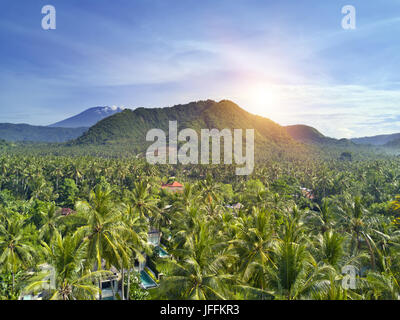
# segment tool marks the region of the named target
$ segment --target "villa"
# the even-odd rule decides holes
[[[134,266],[134,270],[139,273],[140,279],[140,286],[144,289],[148,290],[158,287],[158,282],[161,278],[163,274],[156,274],[156,272],[152,270],[150,265],[148,265],[149,257],[144,253],[144,261],[136,261]],[[115,300],[117,293],[121,297],[121,276],[119,272],[115,267],[111,267],[112,275],[101,281],[101,288],[102,292],[101,296],[101,300]],[[158,257],[163,259],[165,258],[169,258],[170,254],[167,252],[166,247],[161,244],[161,239],[162,233],[154,228],[149,231],[148,236],[148,243],[155,248],[155,252]],[[128,274],[128,269],[124,271]],[[97,297],[100,299],[100,296]]]
[[[75,213],[72,209],[68,208],[61,208],[60,210],[60,214],[63,216],[68,216],[74,213]]]
[[[113,273],[106,278],[101,280],[100,283],[101,295],[101,300],[116,300],[116,296],[117,292],[120,297],[121,295],[121,290],[119,286],[122,277],[118,270],[114,267],[112,266],[109,271]],[[100,299],[100,295],[99,294],[97,299]]]
[[[310,200],[315,200],[316,198],[314,193],[313,190],[305,188],[301,188],[301,189],[303,196]]]
[[[178,182],[177,183],[176,181],[171,184],[162,184],[162,189],[172,192],[183,192],[183,190],[184,186]]]
[[[243,206],[241,203],[237,203],[233,205],[228,205],[225,207],[235,210],[239,210],[244,207]]]

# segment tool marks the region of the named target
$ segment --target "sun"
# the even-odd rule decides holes
[[[276,86],[266,83],[261,83],[250,86],[248,90],[246,90],[245,95],[246,105],[249,112],[263,116],[271,117],[279,112],[280,99],[281,93]]]

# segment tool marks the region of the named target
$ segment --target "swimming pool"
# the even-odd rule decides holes
[[[158,251],[159,257],[164,258],[170,257],[169,256],[169,255],[167,251],[162,247],[160,247],[162,246],[158,247]]]
[[[157,287],[157,285],[156,283],[145,270],[142,270],[140,273],[140,277],[142,286],[146,289],[148,289],[152,288]]]

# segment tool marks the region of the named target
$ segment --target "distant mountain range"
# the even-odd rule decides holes
[[[383,145],[391,146],[396,144],[395,141],[400,139],[400,133],[395,133],[397,134],[380,135],[368,137],[356,138],[351,139],[354,143],[359,144],[371,145],[378,146],[385,146]]]
[[[396,139],[392,140],[388,142],[383,146],[391,148],[396,148],[396,149],[400,148],[400,139]]]
[[[103,107],[98,106],[100,107],[96,107],[88,109],[79,114],[59,122],[53,124],[48,127],[76,128],[84,127],[88,128],[94,125],[99,121],[105,118],[120,112],[123,111],[123,108],[113,106],[112,108],[107,106]]]
[[[325,136],[315,128],[305,125],[282,126],[266,118],[248,113],[233,102],[226,100],[218,102],[207,100],[165,108],[158,108],[150,109],[140,108],[133,110],[116,107],[96,107],[88,109],[77,115],[48,126],[33,126],[25,124],[18,124],[0,123],[0,138],[9,141],[55,142],[60,143],[70,141],[70,143],[79,145],[86,144],[128,144],[140,149],[144,149],[146,132],[151,129],[158,128],[168,131],[168,120],[174,120],[178,121],[179,130],[186,128],[192,128],[198,131],[203,128],[255,129],[256,143],[264,148],[281,154],[286,147],[297,148],[304,144],[349,147],[361,145],[383,146],[393,148],[400,148],[400,134],[380,135],[369,137],[349,139],[336,139]]]
[[[88,109],[77,115],[72,117],[48,126],[34,126],[26,124],[18,124],[0,123],[0,139],[16,142],[49,142],[60,143],[72,140],[77,138],[80,136],[92,126],[102,119],[123,111],[121,107],[96,107]]]
[[[293,125],[291,126],[287,126],[285,127],[289,135],[294,139],[303,143],[310,144],[328,145],[343,146],[351,146],[355,143],[348,139],[336,139],[325,136],[316,129],[312,127],[305,125]]]
[[[290,136],[294,139],[301,142],[308,144],[330,145],[341,146],[347,146],[349,147],[357,145],[370,146],[378,146],[390,148],[400,148],[400,133],[393,134],[372,136],[368,137],[345,139],[336,139],[325,136],[314,128],[306,125],[293,125],[291,126],[287,126],[285,127]]]
[[[16,124],[2,123],[0,126],[0,139],[3,139],[7,141],[20,142],[55,142],[57,143],[64,142],[75,139],[82,135],[88,128],[56,128],[41,126],[33,126],[25,124]]]

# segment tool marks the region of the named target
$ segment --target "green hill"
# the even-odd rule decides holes
[[[16,124],[2,123],[0,126],[0,138],[7,141],[20,142],[64,142],[75,139],[84,133],[88,128],[55,128],[40,126],[33,126],[25,124]]]
[[[349,139],[336,139],[325,136],[316,129],[312,127],[305,125],[293,125],[291,126],[287,126],[285,127],[289,135],[294,139],[301,142],[308,144],[317,144],[321,145],[330,146],[351,147],[356,145]]]
[[[392,148],[396,149],[400,148],[400,139],[397,139],[390,141],[384,144],[384,147]]]
[[[291,126],[287,126],[285,127],[289,135],[294,139],[302,142],[309,143],[311,142],[316,143],[323,143],[332,139],[326,137],[316,129],[312,127],[305,125],[293,125]]]
[[[202,129],[208,128],[225,129],[255,129],[255,139],[256,147],[259,153],[282,156],[282,154],[296,150],[304,150],[304,146],[291,138],[285,128],[266,118],[248,113],[233,102],[226,100],[218,102],[207,100],[165,108],[158,108],[150,109],[140,108],[133,110],[128,109],[105,119],[99,122],[74,142],[74,144],[85,145],[93,144],[102,145],[128,145],[138,151],[144,151],[147,146],[151,144],[146,142],[145,138],[148,131],[155,128],[161,129],[168,133],[169,121],[178,121],[178,129],[191,128],[198,132]]]
[[[380,135],[367,137],[357,138],[350,139],[355,143],[358,144],[370,145],[377,146],[391,146],[393,141],[393,143],[394,147],[396,144],[399,144],[395,141],[400,139],[400,133],[396,133],[394,134]]]

